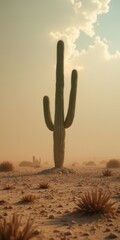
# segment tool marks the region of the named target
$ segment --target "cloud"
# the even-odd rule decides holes
[[[94,24],[97,20],[98,15],[106,13],[109,11],[109,4],[111,0],[88,0],[90,1],[84,0],[69,0],[70,3],[68,9],[67,9],[71,14],[71,18],[72,20],[67,28],[76,27],[80,32],[81,30],[83,31],[88,35],[92,37],[95,33],[94,26]],[[63,15],[64,23],[66,22],[65,17],[65,15]],[[65,28],[63,34],[67,31],[66,30]]]
[[[109,44],[107,40],[105,39],[101,40],[99,36],[98,35],[95,39],[94,44],[95,42],[95,46],[99,46],[97,47],[102,50],[103,54],[105,60],[113,60],[117,59],[120,60],[120,52],[118,51],[117,50],[114,54],[110,54],[109,49]]]
[[[82,2],[78,0],[71,0],[71,2],[73,5],[75,9],[75,10],[81,8],[82,6]]]
[[[1,22],[9,26],[9,29],[12,29],[12,34],[7,30],[6,32],[7,27],[1,28],[5,37],[5,40],[3,39],[3,46],[6,41],[6,45],[11,49],[11,46],[13,46],[13,52],[15,43],[18,43],[18,46],[21,46],[27,50],[30,45],[30,49],[33,49],[33,53],[35,50],[35,46],[46,44],[46,49],[50,47],[51,42],[49,37],[49,33],[52,40],[56,42],[56,40],[63,39],[65,42],[66,59],[65,57],[66,64],[70,65],[72,59],[76,57],[79,53],[76,44],[77,39],[80,39],[82,30],[86,34],[92,38],[95,34],[94,24],[96,23],[98,15],[106,13],[109,11],[109,4],[111,0],[62,0],[58,1],[54,0],[51,0],[51,3],[46,3],[46,0],[41,2],[37,0],[35,5],[32,0],[28,3],[22,0],[19,4],[14,0],[12,0],[14,8],[12,10],[12,5],[8,3],[8,7],[5,11],[5,5],[3,4],[4,7],[1,11],[1,17],[3,14],[3,19]],[[2,49],[5,49],[4,45]],[[41,52],[44,50],[41,48]],[[4,20],[9,19],[9,21]]]
[[[70,67],[73,63],[74,62],[75,63],[75,58],[78,58],[79,54],[79,52],[77,49],[76,43],[77,39],[80,39],[80,34],[82,30],[86,35],[87,35],[92,38],[95,36],[95,32],[94,25],[97,21],[97,19],[98,15],[107,13],[109,10],[109,4],[111,0],[88,0],[90,1],[82,0],[70,0],[71,6],[72,9],[73,7],[72,17],[71,15],[72,20],[67,27],[66,27],[61,31],[60,32],[58,27],[58,31],[51,31],[50,34],[55,40],[63,39],[66,47],[65,64]],[[98,37],[97,38],[96,36],[94,45],[95,43],[96,45],[98,41],[100,46],[102,45],[105,47],[105,51],[106,59],[110,59],[111,57],[108,50],[109,48],[107,44]],[[83,66],[79,66],[79,64],[76,64],[76,65],[79,69],[83,69]],[[119,56],[119,53],[116,53],[114,57]],[[69,7],[70,9],[70,4]]]
[[[95,53],[93,54],[100,57],[96,59],[100,59],[106,61],[111,60],[111,61],[116,59],[119,60],[120,60],[120,52],[118,51],[117,50],[114,54],[110,54],[109,49],[109,42],[105,39],[101,39],[100,36],[96,36],[94,39],[93,44],[90,45],[87,50],[83,49],[82,52],[81,50],[77,56],[77,58],[87,55],[85,56],[87,57],[91,56],[91,54]]]

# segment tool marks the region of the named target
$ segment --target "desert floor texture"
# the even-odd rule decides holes
[[[77,164],[75,166],[69,165],[66,167],[75,171],[55,172],[40,173],[44,169],[50,169],[49,164],[41,168],[23,167],[16,166],[13,172],[0,173],[0,219],[5,217],[9,220],[13,214],[15,212],[22,217],[22,224],[24,225],[29,217],[30,217],[35,226],[36,234],[41,235],[43,240],[71,240],[75,239],[80,240],[95,240],[93,239],[101,240],[108,239],[106,240],[115,239],[120,240],[120,169],[113,169],[113,175],[109,177],[103,176],[102,172],[105,167],[99,165],[90,167]],[[116,212],[115,216],[110,216],[106,217],[98,215],[90,216],[83,216],[75,213],[76,205],[81,194],[87,190],[101,188],[109,192],[111,197],[112,201],[116,201],[115,208],[116,206]],[[22,203],[21,201],[24,196],[30,194],[36,196],[36,201],[33,203]],[[49,188],[45,189],[39,189],[39,182],[49,182]],[[13,186],[13,188],[9,190],[4,190],[4,187],[9,184]]]

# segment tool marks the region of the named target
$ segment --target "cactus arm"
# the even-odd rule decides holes
[[[73,121],[75,113],[75,107],[76,99],[77,83],[77,71],[75,70],[72,71],[71,82],[71,90],[69,99],[69,103],[68,112],[66,118],[64,122],[64,126],[65,128],[69,128],[71,125]]]
[[[54,126],[51,119],[50,109],[49,105],[50,107],[49,100],[48,96],[44,96],[43,101],[44,116],[45,122],[49,130],[54,131]]]

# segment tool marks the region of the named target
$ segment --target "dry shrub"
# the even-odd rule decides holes
[[[33,194],[30,194],[23,196],[22,200],[19,202],[24,203],[34,203],[36,200],[36,196],[32,195]]]
[[[114,206],[115,202],[111,202],[111,200],[109,194],[105,191],[101,189],[96,190],[98,189],[93,190],[93,189],[90,191],[86,191],[88,192],[83,193],[78,201],[77,206],[77,211],[81,213],[81,214],[90,215],[98,214],[109,215],[113,215],[115,213],[115,209]]]
[[[92,161],[90,161],[85,164],[88,166],[96,166],[96,164]]]
[[[9,202],[3,199],[0,200],[0,205],[5,205],[9,204]]]
[[[33,163],[29,161],[23,161],[18,165],[21,167],[33,167]]]
[[[110,169],[106,169],[102,171],[102,172],[105,177],[112,176],[113,174],[113,173]]]
[[[29,218],[24,228],[22,230],[21,227],[21,218],[20,218],[15,214],[13,214],[13,216],[11,220],[10,219],[9,224],[6,219],[5,217],[2,222],[2,219],[0,222],[0,240],[28,240],[33,239],[34,235],[34,231],[35,231],[33,227],[33,222],[29,221],[31,220]]]
[[[40,163],[27,161],[23,161],[18,165],[21,167],[29,167],[40,168],[41,167]]]
[[[46,181],[39,183],[39,187],[38,185],[39,189],[48,189],[50,186],[49,182]]]
[[[120,160],[114,159],[112,159],[108,161],[106,165],[107,168],[120,168]]]
[[[3,161],[0,165],[0,172],[4,172],[13,171],[14,169],[14,168],[13,164],[8,161],[4,162]]]
[[[6,184],[3,189],[4,190],[12,190],[14,188],[13,185],[7,184]]]

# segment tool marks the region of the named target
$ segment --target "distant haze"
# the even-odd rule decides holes
[[[82,159],[93,159],[120,158],[120,43],[120,34],[119,27],[120,17],[118,9],[120,9],[120,0],[101,0],[97,1],[87,0],[60,0],[42,1],[22,0],[18,1],[14,0],[5,0],[0,2],[0,27],[1,31],[0,44],[0,161],[15,161],[32,160],[33,154],[37,158],[41,157],[44,161],[50,160],[53,164],[53,133],[47,129],[44,121],[43,110],[43,99],[44,95],[48,95],[50,99],[50,108],[53,121],[54,117],[55,86],[56,48],[57,40],[62,39],[65,43],[65,88],[64,92],[65,104],[65,117],[67,112],[70,90],[70,77],[72,69],[76,68],[78,71],[78,83],[75,118],[71,127],[66,129],[65,154],[65,162],[70,159],[70,161],[82,161]]]

